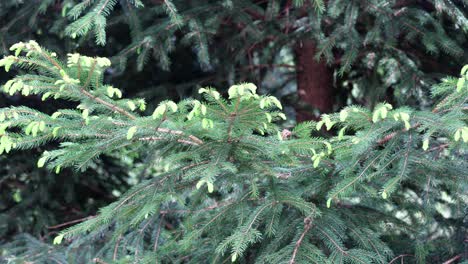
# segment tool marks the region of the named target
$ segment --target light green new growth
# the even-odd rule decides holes
[[[60,245],[65,237],[75,248],[94,240],[105,232],[110,234],[101,250],[102,258],[112,261],[132,255],[138,263],[157,261],[168,262],[185,259],[192,263],[220,263],[224,261],[260,263],[335,263],[336,258],[351,263],[387,263],[393,254],[379,237],[385,234],[380,225],[387,221],[398,224],[392,213],[391,198],[401,199],[405,186],[424,186],[430,176],[432,187],[414,194],[436,200],[446,188],[451,188],[453,197],[458,197],[457,181],[466,176],[460,169],[467,162],[462,158],[468,142],[466,106],[468,81],[460,85],[458,79],[448,79],[432,90],[437,103],[431,111],[392,107],[389,103],[378,104],[373,111],[357,106],[348,106],[338,113],[323,115],[321,121],[300,123],[290,131],[281,129],[276,122],[286,119],[280,101],[272,96],[256,94],[256,85],[249,83],[234,85],[228,91],[228,99],[212,88],[199,89],[203,100],[188,99],[177,102],[163,100],[150,116],[141,115],[146,106],[144,99],[125,99],[120,90],[102,82],[103,74],[111,62],[105,58],[94,58],[70,53],[66,62],[32,41],[16,44],[11,48],[16,54],[0,59],[0,65],[7,70],[14,66],[24,69],[27,73],[18,75],[3,86],[4,92],[40,95],[46,100],[65,99],[78,102],[77,109],[61,109],[50,115],[23,106],[0,109],[1,125],[0,152],[36,148],[53,141],[61,146],[44,152],[36,165],[60,172],[60,168],[71,167],[83,170],[98,156],[126,151],[157,154],[160,163],[168,164],[166,171],[139,183],[113,203],[101,209],[96,217],[61,232],[52,243]],[[326,138],[312,137],[312,132],[325,128],[329,131],[338,130],[337,136]],[[162,228],[168,218],[177,219],[172,231]],[[354,207],[365,207],[369,214],[354,214]],[[123,242],[136,251],[120,250]],[[440,151],[444,149],[454,154],[450,156]],[[460,78],[466,78],[464,67]],[[320,10],[321,1],[314,1]]]

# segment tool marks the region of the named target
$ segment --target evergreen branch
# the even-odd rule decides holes
[[[100,104],[104,105],[105,106],[114,111],[124,115],[133,120],[136,118],[135,116],[121,108],[111,103],[107,102],[100,98],[91,94],[91,93],[82,88],[80,90],[84,95]]]
[[[332,192],[335,193],[328,199],[333,199],[346,189],[351,186],[362,177],[365,173],[374,163],[376,161],[382,156],[386,153],[384,152],[383,152],[378,155],[371,161],[369,163],[361,172],[360,174],[344,186],[337,190]]]
[[[378,255],[380,259],[384,259],[383,258],[379,251],[371,240],[372,239],[367,238],[366,239],[370,245],[371,245],[374,250]],[[352,228],[348,228],[362,241],[364,241],[364,237],[363,239],[360,234],[355,230]]]
[[[181,131],[168,129],[166,128],[157,128],[158,133],[159,132],[172,134],[177,135],[185,135],[185,133]],[[203,144],[203,141],[197,137],[193,135],[188,135],[188,139],[189,138],[197,144]]]
[[[322,229],[318,228],[317,228],[321,233],[327,237],[330,242],[334,245],[336,249],[338,249],[341,255],[346,255],[347,257],[348,253],[348,252],[340,247],[336,241],[332,238],[325,232]]]
[[[104,7],[105,9],[107,5],[110,0],[105,0],[105,1],[97,13],[97,15],[100,15],[101,13],[104,9]]]
[[[53,59],[45,52],[41,51],[36,50],[38,49],[32,48],[37,51],[45,58],[56,67],[59,71],[60,73],[60,71],[64,71],[62,67]]]

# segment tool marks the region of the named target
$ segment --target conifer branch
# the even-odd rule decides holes
[[[348,255],[349,253],[338,245],[338,243],[326,233],[326,232],[319,228],[316,228],[325,236],[326,236],[329,241],[334,245],[336,249],[338,249],[341,255]]]
[[[136,118],[136,117],[128,112],[117,106],[111,103],[107,102],[100,98],[91,94],[91,93],[81,88],[80,91],[86,96],[100,104],[104,105],[105,106],[114,111],[124,115],[133,120]]]

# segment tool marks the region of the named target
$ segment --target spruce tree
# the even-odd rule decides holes
[[[466,206],[466,144],[462,143],[467,118],[462,116],[456,125],[457,115],[466,115],[464,80],[460,70],[466,61],[467,4],[465,0],[389,0],[268,1],[96,0],[83,1],[63,0],[2,0],[0,4],[0,51],[8,57],[10,45],[23,41],[18,47],[39,47],[31,39],[56,52],[55,59],[67,75],[6,59],[3,64],[20,66],[0,77],[0,83],[9,85],[0,99],[1,107],[27,109],[31,115],[17,122],[14,110],[1,122],[6,135],[1,143],[4,153],[0,157],[0,260],[83,263],[140,262],[143,255],[153,264],[151,253],[157,240],[156,252],[162,262],[218,262],[236,257],[236,261],[267,263],[284,262],[313,262],[305,253],[322,252],[312,259],[322,263],[321,253],[331,262],[352,261],[336,253],[336,245],[345,250],[360,249],[378,252],[380,262],[405,262],[433,263],[466,260],[465,224]],[[200,87],[216,87],[228,106],[234,103],[228,91],[234,83],[255,82],[261,95],[273,94],[281,101],[287,120],[283,122],[281,113],[252,112],[277,125],[256,119],[257,126],[240,124],[237,132],[252,140],[247,148],[242,140],[226,143],[226,118],[201,116],[201,104],[205,105],[207,114],[213,114],[213,101],[198,92]],[[262,236],[260,241],[248,245],[243,254],[235,255],[233,243],[215,251],[221,240],[234,235],[254,212],[279,195],[276,186],[317,207],[313,216],[283,201],[260,212],[254,227]],[[163,196],[175,199],[153,202],[137,196],[107,217],[117,218],[109,224],[96,216],[97,209],[129,195],[128,188],[146,187],[171,173],[184,181],[159,186]],[[92,80],[84,89],[96,98],[91,99],[67,82],[58,94],[52,87],[62,87],[49,79],[62,80],[69,75],[83,86],[87,80],[64,62],[68,53],[77,55]],[[178,110],[160,124],[163,130],[136,144],[142,124],[162,121],[148,117],[162,100],[160,111],[175,107],[168,99],[176,104]],[[98,222],[86,232],[80,227],[58,246],[51,246],[54,237],[66,226],[91,218]],[[212,232],[210,225],[187,250],[186,237],[223,210],[230,210]],[[223,202],[255,188],[259,191],[232,211]],[[137,220],[129,227],[127,221],[145,210],[141,205],[163,205],[139,225]],[[228,184],[213,175],[213,193],[192,194],[193,185],[208,192],[208,183],[200,178],[202,174],[226,176]],[[230,171],[212,160],[221,148],[223,155],[235,168]],[[369,124],[351,120],[354,105],[368,116]],[[328,219],[342,221],[324,231],[336,244],[314,228],[316,223],[332,224]],[[34,83],[8,82],[16,74],[38,77]],[[194,152],[193,141],[183,135],[196,137],[211,146]],[[272,210],[278,214],[275,234],[266,232],[267,220],[273,219]],[[100,58],[101,70],[86,67],[96,56],[108,57],[113,65]],[[245,90],[248,98],[254,86],[245,84],[231,90],[235,94]],[[341,114],[324,115],[316,121],[296,124],[296,120],[315,118],[333,110]],[[55,69],[48,59],[32,56],[34,62]],[[45,149],[44,168],[38,169],[36,159]],[[447,97],[446,102],[459,102],[442,110],[436,105]],[[56,112],[61,113],[55,122],[37,119],[50,117]],[[109,125],[108,117],[119,120],[121,126]],[[52,103],[40,101],[43,96],[57,99]],[[266,188],[266,177],[276,177]],[[77,115],[63,116],[61,109]],[[98,119],[78,119],[78,114]],[[276,142],[278,131],[285,140]],[[108,138],[94,137],[104,131]],[[12,147],[29,150],[11,152]],[[133,99],[113,101],[120,96]],[[397,189],[387,191],[385,183]],[[21,231],[29,234],[12,238]],[[133,107],[147,109],[135,113]],[[332,145],[330,155],[325,141]],[[398,155],[406,155],[408,163]],[[266,99],[273,106],[276,100]],[[136,116],[134,120],[123,112]]]
[[[212,1],[154,0],[99,0],[77,2],[68,0],[56,1],[27,1],[7,0],[0,3],[2,20],[9,21],[2,29],[0,39],[4,52],[14,43],[28,39],[47,38],[49,48],[60,46],[63,54],[75,51],[76,45],[111,58],[120,73],[130,74],[129,68],[142,71],[157,67],[179,73],[173,79],[179,81],[186,72],[196,70],[199,76],[190,76],[182,83],[177,83],[177,90],[183,97],[191,94],[193,84],[203,86],[216,84],[220,87],[228,87],[238,81],[253,81],[269,91],[276,91],[277,97],[291,92],[291,78],[297,85],[297,97],[291,96],[289,104],[295,107],[300,119],[311,118],[314,114],[338,109],[348,104],[358,103],[372,107],[384,100],[397,104],[415,104],[423,97],[428,100],[428,88],[446,75],[456,75],[468,58],[463,49],[467,44],[467,3],[463,1],[433,0],[391,0],[387,1],[367,0],[328,0],[243,1],[221,0]],[[261,83],[272,71],[279,80]],[[179,69],[181,64],[191,65],[197,62],[197,67]],[[191,61],[191,51],[196,55],[196,62]],[[164,84],[157,88],[175,89]],[[321,61],[311,60],[313,56]],[[105,49],[98,48],[106,44]]]
[[[0,63],[7,71],[15,67],[26,70],[4,84],[3,89],[8,94],[40,95],[43,100],[66,99],[77,103],[76,107],[59,110],[49,114],[24,106],[2,108],[0,112],[1,128],[0,151],[8,153],[13,150],[34,149],[52,142],[59,142],[42,153],[37,162],[37,167],[45,167],[59,174],[64,167],[83,171],[102,155],[118,156],[133,153],[149,157],[147,166],[141,170],[144,180],[86,221],[61,231],[53,240],[54,247],[25,234],[3,246],[2,257],[9,262],[111,263],[388,263],[403,258],[419,263],[438,262],[454,257],[463,258],[462,220],[465,216],[468,127],[467,123],[468,65],[462,68],[459,76],[446,78],[432,89],[434,103],[430,111],[379,103],[372,110],[356,105],[345,107],[338,113],[322,115],[320,120],[300,123],[291,130],[283,129],[276,122],[286,118],[279,100],[274,96],[258,94],[255,84],[246,83],[230,86],[226,98],[214,88],[199,88],[200,100],[162,101],[149,116],[140,113],[146,108],[144,99],[124,99],[121,90],[103,82],[103,73],[112,65],[108,58],[88,57],[77,53],[69,54],[65,60],[33,41],[17,43],[10,48],[14,54],[4,57]],[[328,130],[333,136],[325,137],[313,136],[317,130]],[[442,244],[446,255],[430,256]]]

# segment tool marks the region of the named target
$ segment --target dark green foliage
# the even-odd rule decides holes
[[[34,149],[51,141],[61,142],[59,146],[44,152],[36,165],[60,172],[61,168],[70,167],[84,171],[98,156],[132,152],[150,156],[153,170],[158,166],[164,167],[162,171],[145,175],[146,179],[130,189],[116,201],[104,207],[91,219],[64,230],[54,240],[54,244],[65,244],[54,248],[29,236],[23,236],[4,246],[3,255],[5,259],[46,261],[52,259],[72,263],[99,262],[176,263],[220,263],[226,261],[252,263],[386,263],[400,253],[391,248],[394,240],[403,240],[420,263],[424,263],[436,244],[433,235],[447,240],[445,245],[452,255],[462,251],[462,239],[456,234],[466,206],[466,145],[468,138],[466,103],[468,96],[468,66],[463,67],[459,78],[448,78],[433,89],[435,104],[432,111],[420,111],[405,107],[395,109],[388,103],[377,104],[373,111],[357,106],[345,107],[340,113],[323,115],[320,121],[299,124],[292,131],[280,129],[274,122],[286,118],[281,111],[282,105],[274,96],[258,96],[255,85],[248,83],[231,86],[226,100],[213,88],[200,88],[203,100],[162,101],[151,116],[139,115],[146,107],[143,99],[122,99],[120,90],[102,82],[102,75],[111,62],[104,58],[93,58],[71,53],[65,63],[34,41],[15,44],[11,49],[16,53],[1,60],[0,64],[9,70],[12,65],[27,69],[28,73],[18,75],[4,85],[4,92],[41,95],[44,100],[63,98],[80,103],[75,109],[61,109],[49,115],[26,107],[3,108],[0,112],[2,134],[0,150],[9,152],[13,149]],[[327,138],[311,137],[312,131],[339,129],[337,136]]]
[[[0,51],[7,56],[11,45],[24,40],[23,51],[1,63],[15,65],[0,80],[6,92],[0,99],[0,153],[0,263],[91,263],[155,263],[220,263],[232,261],[250,263],[302,263],[396,263],[441,263],[450,259],[466,260],[466,133],[466,67],[458,77],[460,68],[467,62],[467,2],[463,0],[387,0],[207,1],[157,0],[1,0],[0,5]],[[319,47],[316,57],[327,61],[334,72],[335,109],[342,112],[323,116],[320,121],[295,124],[293,107],[298,109],[295,76],[301,69],[294,61],[294,48],[311,38]],[[288,120],[281,124],[282,114],[270,97],[271,108],[259,108],[264,96],[254,97],[251,84],[242,84],[246,98],[236,111],[236,96],[226,99],[230,85],[244,81],[258,83],[260,94],[273,94],[282,101]],[[219,87],[220,98],[212,89],[198,95],[199,87]],[[65,237],[59,246],[51,245],[60,230]],[[68,53],[75,54],[69,66],[65,59]],[[86,219],[91,220],[68,229],[72,224]],[[106,59],[95,60],[94,56],[109,57],[112,67]]]
[[[295,71],[292,57],[293,49],[304,40],[314,39],[318,47],[316,57],[326,60],[335,70],[336,79],[335,84],[340,90],[337,109],[347,103],[358,103],[373,107],[379,101],[386,100],[396,104],[416,104],[429,100],[427,92],[436,79],[448,75],[454,75],[468,58],[463,49],[467,44],[467,3],[463,1],[431,0],[389,1],[366,0],[294,1],[242,1],[220,0],[212,1],[152,0],[40,1],[40,9],[34,1],[23,2],[8,0],[0,5],[0,16],[11,22],[2,27],[3,34],[0,38],[4,53],[9,45],[30,38],[43,42],[40,38],[60,38],[62,54],[75,51],[76,45],[98,51],[101,56],[110,57],[121,73],[129,74],[135,68],[141,72],[157,65],[162,76],[167,75],[160,69],[179,73],[173,79],[178,92],[185,96],[191,94],[187,87],[195,84],[203,86],[216,83],[226,87],[238,80],[260,82],[267,78],[269,72],[274,71],[278,81],[265,81],[261,86],[277,91],[277,96],[291,93],[289,74]],[[163,78],[160,88],[174,89]],[[185,79],[183,75],[195,70],[198,74]],[[58,46],[55,39],[47,47]],[[133,75],[128,79],[137,79],[141,75]],[[181,64],[190,65],[181,70]],[[107,43],[105,50],[98,48]],[[73,38],[76,42],[71,42],[66,36]]]

